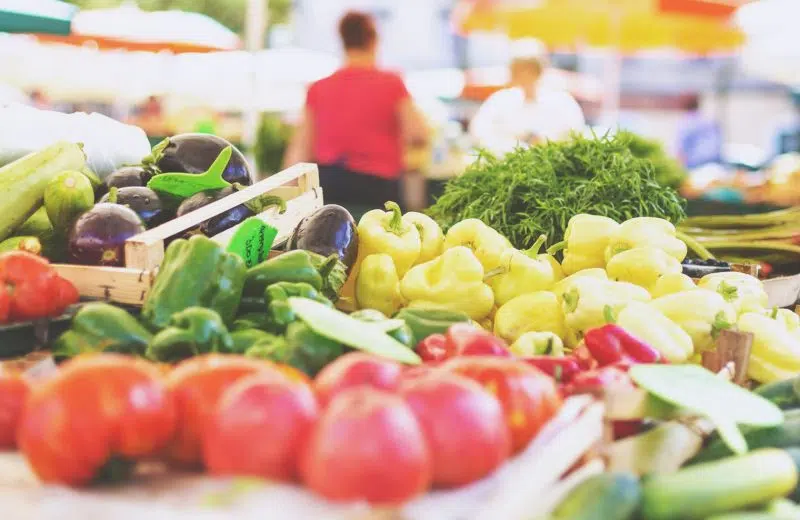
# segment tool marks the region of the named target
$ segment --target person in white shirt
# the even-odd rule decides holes
[[[572,131],[582,131],[586,125],[581,107],[568,92],[557,90],[543,86],[540,81],[546,62],[543,53],[529,51],[525,54],[518,54],[512,61],[510,67],[510,87],[499,91],[490,96],[479,109],[470,124],[470,133],[477,145],[498,154],[505,154],[518,146],[534,144],[549,140],[558,140],[568,137]]]

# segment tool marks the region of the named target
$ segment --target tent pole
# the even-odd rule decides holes
[[[243,115],[243,133],[242,140],[247,153],[248,160],[256,170],[259,179],[261,174],[258,170],[258,166],[255,160],[254,152],[259,124],[260,113],[257,101],[259,97],[257,91],[256,53],[263,49],[266,37],[268,18],[268,6],[269,0],[248,0],[245,23],[245,40],[246,48],[251,54],[251,61],[252,65],[250,70],[252,91],[248,103],[248,108]]]

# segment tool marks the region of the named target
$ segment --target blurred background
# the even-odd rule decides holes
[[[475,147],[486,145],[470,127],[482,104],[511,81],[509,64],[519,57],[518,42],[535,42],[547,65],[539,82],[551,90],[568,93],[580,106],[586,123],[578,131],[601,133],[623,129],[637,133],[639,153],[658,158],[663,182],[677,186],[694,203],[689,212],[716,211],[716,204],[767,207],[793,205],[800,191],[786,188],[800,168],[800,37],[793,26],[800,17],[800,1],[794,0],[255,0],[0,0],[0,77],[0,103],[18,102],[52,110],[97,112],[144,128],[153,143],[180,132],[215,133],[235,143],[252,158],[263,177],[281,169],[287,145],[302,113],[309,85],[335,72],[345,59],[336,25],[344,13],[355,8],[374,18],[380,38],[377,58],[381,67],[399,72],[430,132],[425,145],[407,153],[406,204],[422,208],[435,197],[443,181],[459,174],[474,157]]]

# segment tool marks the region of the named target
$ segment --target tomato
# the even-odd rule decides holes
[[[363,353],[353,352],[340,357],[323,369],[317,376],[313,383],[314,389],[323,407],[336,395],[346,389],[364,385],[383,390],[395,391],[399,385],[403,367],[398,363],[379,357]]]
[[[454,356],[488,356],[511,357],[507,343],[502,339],[485,330],[478,328],[471,324],[467,323],[456,323],[449,328],[446,334],[446,338],[449,345],[448,351],[453,353]]]
[[[0,373],[0,450],[8,449],[12,449],[16,447],[16,434],[25,401],[28,396],[30,390],[27,382],[21,375],[15,374],[6,374]]]
[[[198,468],[202,466],[202,436],[206,430],[208,421],[224,391],[241,378],[260,372],[268,372],[280,375],[290,373],[271,362],[235,356],[212,355],[194,357],[179,364],[168,376],[167,383],[176,405],[178,416],[178,428],[174,439],[168,449],[168,457],[174,464],[191,468]]]
[[[318,406],[312,390],[306,383],[273,374],[257,374],[243,378],[226,390],[209,422],[204,438],[204,460],[209,472],[215,475],[249,475],[287,481],[296,479],[299,465],[299,454],[309,436],[318,416]]]
[[[493,356],[489,357],[470,356],[451,359],[442,367],[470,378],[481,384],[499,399],[503,407],[507,424],[510,430],[512,442],[512,452],[516,453],[525,448],[541,429],[558,411],[562,402],[554,380],[537,369],[521,361]]]
[[[23,412],[18,431],[18,445],[33,470],[43,482],[80,486],[88,484],[101,475],[116,476],[116,469],[133,467],[124,462],[157,454],[167,443],[175,431],[176,417],[175,408],[156,368],[146,361],[118,355],[107,354],[71,360],[55,376],[33,387]]]
[[[481,479],[497,468],[508,458],[511,448],[510,434],[504,418],[503,408],[498,400],[476,382],[450,372],[433,372],[425,376],[415,379],[403,385],[401,391],[421,426],[431,452],[434,485],[444,487],[457,487]]]
[[[431,459],[423,433],[410,408],[399,396],[365,386],[345,390],[334,398],[319,419],[301,458],[301,474],[306,485],[313,491],[328,499],[336,501],[353,501],[364,500],[376,504],[390,505],[405,502],[424,492],[431,484]]]
[[[400,377],[401,385],[419,378],[427,377],[431,374],[441,372],[438,368],[438,364],[433,362],[405,367]]]

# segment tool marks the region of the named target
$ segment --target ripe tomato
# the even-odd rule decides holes
[[[232,385],[222,396],[215,412],[210,419],[204,438],[204,461],[209,471],[216,475],[249,475],[285,481],[293,480],[297,477],[299,454],[309,435],[318,415],[318,406],[312,390],[306,383],[273,374],[257,374],[243,378]]]
[[[107,354],[72,360],[64,365],[56,375],[33,388],[24,409],[18,432],[18,446],[41,481],[77,486],[88,484],[106,470],[119,468],[121,460],[129,460],[155,455],[164,447],[174,433],[176,417],[175,408],[156,368],[146,361],[118,355]]]
[[[451,359],[443,366],[446,369],[473,379],[482,385],[499,399],[503,407],[507,424],[510,430],[512,442],[512,452],[516,453],[526,447],[544,425],[556,414],[562,402],[554,380],[535,368],[521,361],[506,358],[469,356]]]
[[[330,500],[341,501],[365,500],[371,503],[388,505],[402,503],[424,492],[431,484],[431,461],[429,451],[421,429],[408,405],[398,396],[365,386],[360,386],[345,391],[336,396],[321,416],[308,442],[301,459],[301,474],[306,485],[313,491]]]
[[[421,426],[431,452],[434,485],[444,487],[455,487],[464,485],[484,477],[501,465],[509,456],[511,449],[511,440],[501,404],[496,398],[474,381],[450,372],[434,372],[405,383],[400,389]]]
[[[382,390],[395,391],[399,385],[403,369],[402,365],[392,361],[365,353],[353,352],[340,357],[323,369],[317,376],[313,383],[314,389],[322,405],[325,406],[331,399],[344,390],[358,386],[368,386]]]
[[[30,390],[27,382],[21,375],[0,373],[0,450],[16,448],[16,434],[25,402]]]
[[[224,391],[241,378],[260,372],[269,372],[276,375],[291,373],[270,362],[235,356],[212,355],[190,358],[179,365],[168,375],[167,384],[174,399],[178,415],[178,428],[174,439],[168,449],[168,455],[171,461],[180,466],[198,469],[202,464],[202,437],[207,428],[207,422]]]

